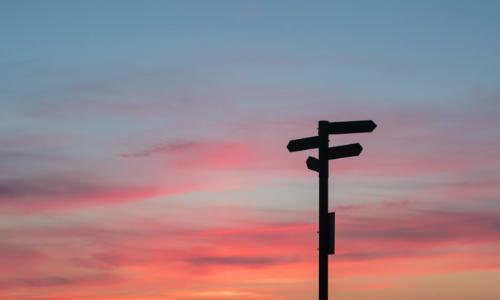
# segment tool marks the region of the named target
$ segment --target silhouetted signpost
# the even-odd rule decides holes
[[[362,152],[362,146],[358,143],[333,147],[329,147],[329,134],[343,134],[371,132],[378,126],[371,120],[339,122],[318,121],[318,136],[309,137],[300,139],[292,140],[288,143],[287,148],[290,152],[300,151],[318,148],[318,158],[310,157],[305,161],[308,169],[318,172],[319,176],[319,291],[318,296],[319,300],[328,300],[328,254],[334,254],[335,241],[334,240],[335,212],[328,213],[328,188],[329,166],[329,160],[348,157],[357,156]]]

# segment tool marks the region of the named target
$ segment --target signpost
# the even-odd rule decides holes
[[[342,134],[372,132],[377,126],[373,121],[369,120],[358,121],[338,122],[318,121],[318,136],[308,137],[289,141],[287,148],[290,152],[300,151],[318,148],[318,158],[310,157],[306,160],[307,168],[314,171],[318,172],[319,176],[319,285],[318,300],[328,300],[328,254],[334,254],[334,248],[335,244],[334,239],[335,213],[328,213],[328,189],[329,167],[329,160],[334,159],[357,156],[360,154],[363,148],[359,143],[333,147],[329,148],[329,134]]]

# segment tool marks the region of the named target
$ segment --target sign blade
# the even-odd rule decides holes
[[[371,132],[378,126],[371,120],[362,120],[358,121],[336,122],[330,122],[329,127],[329,134],[345,134],[356,133]]]
[[[306,161],[307,168],[314,171],[319,172],[319,160],[313,157],[309,156],[307,160]]]
[[[314,136],[312,137],[308,137],[289,141],[287,148],[289,152],[293,152],[311,149],[318,148],[319,146],[319,138],[318,136]]]
[[[328,159],[335,159],[348,157],[357,156],[361,153],[363,149],[361,145],[358,143],[354,143],[356,144],[351,144],[333,147],[329,148],[328,155]]]

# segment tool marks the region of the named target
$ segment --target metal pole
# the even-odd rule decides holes
[[[328,188],[329,166],[328,152],[329,148],[329,134],[328,129],[329,121],[318,121],[318,128],[319,143],[318,152],[318,157],[320,165],[319,172],[319,290],[318,294],[319,300],[328,300],[328,239],[329,235],[328,220]]]

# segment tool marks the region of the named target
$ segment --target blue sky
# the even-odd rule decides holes
[[[494,2],[456,1],[422,1],[411,3],[402,1],[366,2],[270,2],[219,1],[205,3],[152,1],[144,4],[138,2],[110,1],[103,3],[88,1],[84,2],[50,1],[37,3],[6,1],[2,10],[2,53],[2,65],[19,72],[43,72],[43,80],[31,78],[30,84],[43,90],[50,89],[53,85],[70,84],[74,81],[124,76],[131,72],[147,72],[154,69],[166,72],[180,72],[192,76],[215,72],[221,80],[233,79],[243,83],[287,85],[292,84],[305,87],[340,88],[352,93],[363,93],[359,87],[381,96],[390,93],[394,102],[403,101],[409,96],[432,98],[424,101],[435,101],[434,93],[454,99],[476,88],[493,88],[496,83],[493,75],[498,67],[499,42],[496,36],[498,3]]]

